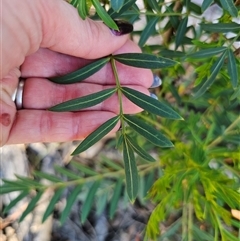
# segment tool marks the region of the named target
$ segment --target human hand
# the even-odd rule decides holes
[[[89,94],[113,86],[115,82],[111,67],[107,65],[95,74],[88,78],[83,83],[67,85],[60,85],[50,82],[47,78],[68,73],[85,65],[94,59],[114,53],[135,52],[141,52],[136,44],[129,40],[127,35],[115,36],[105,24],[88,20],[81,20],[76,10],[69,4],[61,0],[34,0],[36,1],[26,0],[20,2],[17,0],[3,1],[2,11],[3,15],[3,22],[2,57],[4,61],[1,65],[0,80],[1,99],[0,120],[1,131],[0,136],[0,145],[11,144],[37,142],[67,141],[81,139],[85,137],[103,123],[118,113],[119,109],[117,96],[113,96],[100,104],[83,111],[59,113],[47,111],[46,109],[61,102]],[[151,71],[127,66],[117,63],[118,74],[122,85],[129,86],[144,93],[149,94],[148,88],[152,85],[153,79]],[[23,96],[23,109],[17,111],[15,104],[12,100],[12,96],[18,84],[19,77],[24,78],[25,82]],[[124,113],[136,113],[142,110],[126,99],[123,99]]]

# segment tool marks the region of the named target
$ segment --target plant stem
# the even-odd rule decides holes
[[[212,142],[207,146],[207,148],[211,148],[215,146],[220,143],[223,139],[225,135],[226,135],[234,128],[240,123],[240,117],[238,117],[224,132],[221,136],[218,137]]]

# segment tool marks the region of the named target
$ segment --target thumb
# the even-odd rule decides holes
[[[44,12],[42,12],[42,28],[44,32],[41,47],[49,48],[49,49],[66,54],[90,59],[102,57],[111,54],[120,48],[128,39],[127,33],[131,32],[133,28],[131,24],[124,22],[116,22],[119,26],[120,31],[117,32],[110,29],[102,22],[94,21],[88,18],[84,20],[81,19],[77,11],[73,6],[62,0],[49,0],[47,1],[42,1],[42,8],[44,8]]]
[[[70,4],[62,0],[27,0],[23,1],[15,0],[3,1],[3,4],[0,4],[0,12],[3,12],[3,37],[0,41],[3,50],[2,57],[4,64],[0,70],[0,79],[7,75],[10,70],[21,65],[27,55],[34,53],[41,47],[48,48],[57,52],[78,57],[93,59],[105,56],[114,52],[124,45],[128,38],[125,34],[132,31],[132,25],[121,23],[120,32],[111,31],[104,23],[94,21],[89,19],[83,20],[79,17],[77,10]]]

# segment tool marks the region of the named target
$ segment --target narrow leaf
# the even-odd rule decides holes
[[[114,11],[119,12],[123,5],[124,4],[124,0],[112,0],[110,1],[111,3],[111,7],[112,7]]]
[[[236,88],[238,84],[238,74],[236,60],[234,55],[232,51],[231,50],[230,48],[228,51],[228,64],[227,62],[228,73],[230,77],[233,88]]]
[[[100,181],[98,181],[94,182],[94,183],[90,189],[82,207],[81,220],[82,223],[86,223],[85,222],[91,209],[94,199],[94,197],[100,185]]]
[[[103,193],[100,197],[99,195],[98,200],[96,204],[97,214],[97,215],[101,215],[103,212],[107,204],[108,198],[108,192]]]
[[[208,8],[213,2],[213,0],[204,0],[201,7],[203,13],[206,9],[208,9]]]
[[[29,194],[29,190],[25,190],[21,192],[15,199],[11,200],[11,201],[4,209],[3,213],[5,214],[12,209],[15,205]]]
[[[140,36],[140,41],[139,39],[138,45],[142,48],[148,39],[152,34],[155,30],[155,26],[157,22],[158,22],[160,18],[155,16],[149,20],[146,26],[142,32]]]
[[[61,180],[61,179],[57,177],[52,174],[42,172],[36,171],[35,170],[34,175],[40,178],[48,180],[55,183],[63,182],[63,180]]]
[[[135,160],[134,153],[130,146],[128,144],[125,138],[123,140],[123,157],[125,169],[126,183],[126,187],[129,198],[131,202],[134,202],[136,198],[138,191],[138,173],[137,166]]]
[[[223,33],[230,32],[239,32],[240,30],[240,24],[234,23],[218,23],[216,24],[200,24],[202,29],[209,32],[217,32],[215,33],[219,32]]]
[[[33,198],[32,199],[29,203],[27,207],[23,213],[22,214],[19,220],[19,222],[22,222],[25,217],[31,212],[32,212],[35,207],[36,207],[37,203],[41,197],[44,191],[41,191],[37,192],[36,196]]]
[[[73,0],[69,3],[75,7],[77,7],[78,4],[78,0]]]
[[[213,65],[211,69],[211,73],[207,80],[204,83],[198,90],[195,94],[194,97],[197,98],[204,94],[210,87],[213,83],[219,72],[223,65],[226,53],[226,50],[217,60]]]
[[[97,60],[96,61],[85,66],[71,73],[67,74],[63,76],[49,78],[50,81],[61,84],[68,84],[77,83],[83,80],[84,80],[95,73],[99,70],[106,65],[107,61],[108,63],[110,59],[108,56],[108,58],[104,58]]]
[[[52,197],[52,198],[47,208],[44,213],[43,217],[42,218],[42,222],[45,222],[46,220],[50,215],[53,211],[56,204],[60,198],[65,188],[61,188],[57,190]]]
[[[29,187],[25,186],[13,186],[3,185],[5,186],[1,186],[0,191],[0,193],[1,195],[16,191],[29,191]]]
[[[188,58],[198,59],[207,58],[217,55],[217,54],[221,53],[227,49],[226,47],[213,47],[215,48],[210,48],[202,50],[199,51],[194,53],[190,54],[187,55]]]
[[[80,178],[79,175],[78,175],[67,169],[63,167],[58,166],[54,166],[55,170],[59,173],[65,176],[69,179],[71,180],[75,180]]]
[[[87,15],[86,6],[86,0],[81,0],[77,2],[79,3],[78,6],[78,12],[80,16],[84,21]]]
[[[151,162],[155,162],[155,159],[150,155],[142,148],[140,147],[134,139],[129,136],[127,136],[126,139],[128,143],[137,154],[145,160]]]
[[[71,209],[80,192],[82,188],[82,185],[78,185],[72,192],[68,198],[67,201],[66,205],[62,213],[61,212],[60,223],[63,224],[65,222],[68,216],[71,211]]]
[[[113,219],[115,212],[116,211],[118,202],[119,202],[122,188],[123,180],[122,178],[119,178],[117,182],[113,191],[113,195],[111,199],[109,215],[111,220],[112,219]]]
[[[118,30],[118,27],[114,21],[109,15],[106,11],[101,5],[99,1],[100,0],[91,0],[94,7],[95,7],[96,11],[99,16],[104,22],[107,26],[113,29]]]
[[[125,2],[122,6],[119,12],[116,12],[112,9],[114,8],[110,8],[108,12],[109,15],[114,19],[118,18],[124,13],[132,6],[133,6],[136,1],[137,0],[128,0],[130,1],[125,1]]]
[[[48,109],[51,111],[63,112],[70,111],[77,111],[96,105],[100,103],[108,98],[116,92],[116,88],[109,88],[89,95],[74,99],[61,103],[50,108]]]
[[[39,188],[43,186],[39,181],[35,180],[32,179],[28,177],[23,177],[18,175],[14,175],[17,177],[18,181],[18,185],[27,185],[25,186],[30,187]]]
[[[130,100],[135,104],[147,111],[154,114],[159,115],[159,116],[171,119],[182,119],[182,117],[176,112],[171,108],[165,104],[153,98],[135,90],[127,87],[123,87],[122,90],[123,94]]]
[[[158,57],[154,55],[141,53],[129,53],[125,54],[122,54],[114,55],[113,58],[118,61],[126,65],[137,67],[141,68],[154,69],[169,67],[174,66],[177,62],[166,58]]]
[[[170,141],[162,134],[157,130],[139,119],[137,117],[128,115],[124,115],[124,118],[129,125],[131,127],[141,135],[154,144],[161,147],[173,147],[173,145],[171,141]]]
[[[118,122],[120,117],[119,116],[115,116],[107,121],[99,127],[93,132],[86,137],[74,151],[72,154],[72,155],[76,155],[86,150],[91,146],[93,145],[101,139],[106,135],[115,127]]]
[[[178,27],[176,35],[176,41],[175,39],[176,45],[176,50],[182,43],[182,41],[186,33],[187,29],[188,17],[186,17],[182,19]]]
[[[232,0],[220,0],[221,4],[223,8],[224,9],[233,17],[238,17],[238,10],[234,4],[234,1]]]
[[[81,164],[81,163],[74,161],[72,161],[71,164],[74,168],[78,169],[78,171],[82,172],[87,175],[92,176],[94,176],[98,174],[97,172],[84,165]]]

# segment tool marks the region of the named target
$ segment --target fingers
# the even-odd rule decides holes
[[[69,112],[62,113],[58,113],[40,110],[21,110],[17,112],[16,118],[8,139],[7,144],[31,143],[36,142],[62,142],[74,140],[83,139],[97,128],[103,123],[109,119],[115,116],[115,114],[111,112],[98,111],[80,112],[73,113]],[[119,130],[119,123],[113,130],[112,132]]]
[[[10,131],[15,118],[16,108],[14,103],[12,100],[12,96],[17,86],[19,75],[20,77],[20,72],[18,69],[14,69],[10,71],[8,75],[4,78],[0,80],[0,146],[4,145],[7,142],[9,134]]]
[[[79,57],[93,59],[108,55],[122,46],[128,39],[127,35],[118,36],[114,35],[106,25],[101,22],[92,21],[91,19],[82,20],[79,15],[76,9],[65,1],[59,0],[37,0],[35,1],[27,0],[19,2],[18,0],[13,0],[9,1],[4,1],[0,6],[0,10],[3,14],[3,35],[3,41],[1,42],[3,51],[2,56],[4,60],[4,65],[0,73],[0,78],[3,78],[12,69],[21,65],[24,61],[25,56],[29,55],[37,51],[40,47],[47,48],[62,53]]]
[[[90,63],[90,61],[84,59],[62,54],[46,49],[40,49],[36,53],[27,57],[24,63],[21,67],[22,77],[26,78],[31,77],[44,77],[46,78],[56,76],[60,76],[74,71]],[[153,77],[151,71],[147,69],[144,69],[127,66],[117,62],[117,68],[119,76],[120,82],[125,85],[131,84],[132,85],[141,85],[147,88],[151,86]],[[110,63],[108,63],[99,71],[85,80],[84,82],[92,83],[96,83],[104,85],[107,84],[115,84],[115,80]],[[139,48],[136,44],[129,40],[121,47],[121,48],[114,53],[115,54],[130,52],[141,52]]]
[[[23,96],[23,108],[30,109],[47,109],[53,106],[71,99],[77,98],[98,92],[102,90],[114,87],[109,85],[105,86],[89,83],[83,83],[67,85],[62,85],[56,84],[45,79],[35,78],[30,78],[25,81]],[[95,110],[110,111],[119,114],[119,102],[117,94],[115,94],[103,102],[99,104],[88,109]],[[123,98],[123,103],[124,113],[131,114],[140,112],[142,109],[133,104],[133,103],[124,97]],[[149,95],[149,91],[145,88],[141,86],[132,85],[130,87]]]

